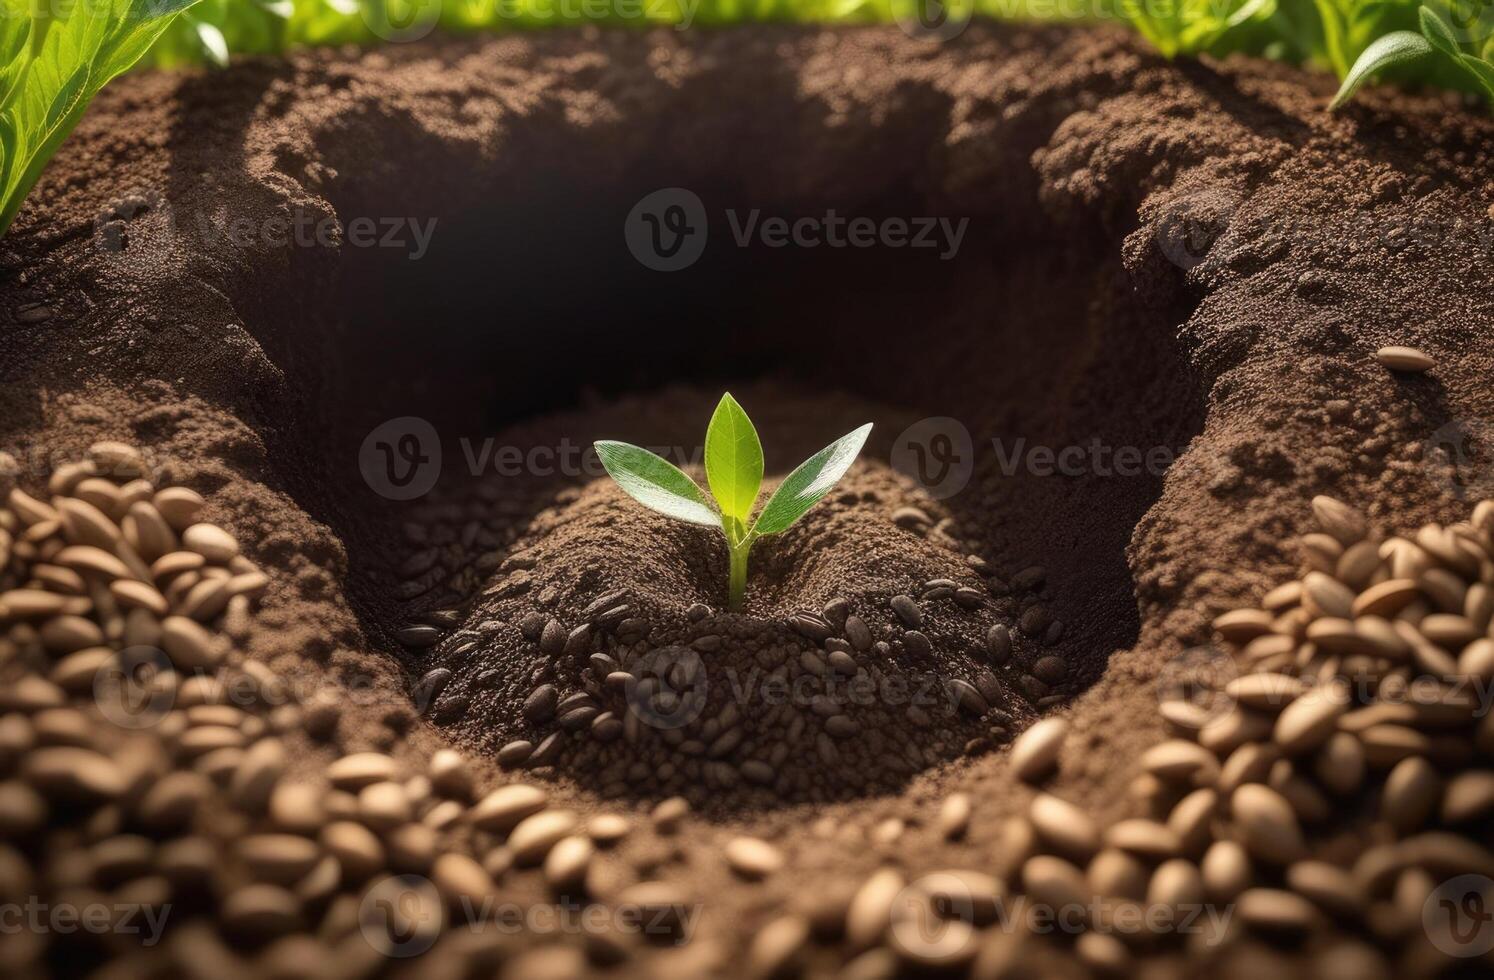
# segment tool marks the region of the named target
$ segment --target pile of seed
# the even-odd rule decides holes
[[[1106,826],[1055,794],[1037,792],[1025,815],[1009,819],[994,868],[934,874],[909,885],[890,867],[873,874],[834,918],[856,976],[889,976],[902,964],[973,970],[975,977],[1008,977],[1050,945],[1018,918],[1018,929],[982,929],[1017,896],[1050,909],[1073,909],[1075,932],[1045,932],[1102,975],[1128,975],[1142,956],[1190,956],[1194,962],[1264,966],[1282,946],[1308,953],[1312,975],[1342,977],[1432,976],[1460,964],[1461,951],[1423,926],[1439,885],[1462,874],[1494,878],[1494,853],[1488,846],[1494,821],[1494,719],[1481,702],[1494,678],[1494,501],[1479,503],[1469,523],[1424,526],[1411,536],[1377,539],[1360,513],[1333,498],[1317,497],[1311,505],[1321,530],[1302,539],[1306,575],[1267,594],[1259,608],[1228,611],[1213,623],[1229,653],[1232,679],[1160,706],[1176,737],[1145,752],[1130,791],[1140,812]],[[1010,763],[1018,777],[1041,784],[1058,766],[1068,724],[1050,717],[1028,729],[1013,747]],[[752,951],[759,968],[773,967],[800,953],[813,921],[794,916],[759,936]],[[939,931],[899,929],[900,922],[948,916]],[[1178,928],[1189,910],[1202,910],[1190,928]]]
[[[1050,649],[1063,636],[1063,624],[1052,616],[1041,567],[1001,576],[990,562],[967,551],[924,511],[903,505],[882,514],[901,536],[936,539],[948,576],[907,582],[906,592],[858,593],[772,619],[729,614],[699,602],[684,604],[631,582],[627,568],[595,569],[591,556],[578,560],[571,537],[555,542],[541,535],[504,555],[456,629],[447,629],[448,616],[410,624],[401,634],[417,666],[416,704],[463,743],[510,768],[580,774],[603,798],[686,796],[694,806],[818,802],[897,790],[912,774],[952,758],[1005,744],[1034,714],[1064,700],[1072,682],[1068,664]],[[569,533],[617,495],[604,487],[557,525]],[[861,493],[826,506],[866,506]],[[460,549],[444,548],[433,569]]]
[[[266,666],[244,658],[231,641],[252,627],[251,599],[269,584],[226,531],[200,519],[206,502],[189,488],[153,486],[141,454],[129,445],[98,443],[83,461],[56,470],[41,497],[14,488],[0,513],[0,902],[11,908],[111,916],[108,929],[30,930],[6,935],[0,958],[8,976],[34,975],[43,965],[73,975],[108,961],[115,976],[240,976],[247,963],[267,977],[368,976],[382,968],[386,949],[369,931],[368,897],[393,875],[419,875],[429,886],[388,896],[396,918],[375,920],[394,944],[463,915],[482,915],[505,877],[523,877],[508,899],[543,904],[600,896],[658,926],[650,938],[679,939],[685,896],[599,855],[632,832],[627,818],[551,807],[545,789],[516,783],[479,794],[466,759],[449,749],[415,765],[372,751],[334,757],[317,777],[290,777],[292,755],[309,750],[336,730],[335,703],[297,704]],[[452,929],[429,937],[456,975],[524,952],[512,932]],[[617,963],[639,945],[639,935],[624,930],[589,934],[586,943],[547,947],[535,964],[573,973],[586,962]],[[733,864],[763,875],[774,867],[772,848],[735,847]],[[675,829],[686,807],[678,799],[663,807],[655,822],[661,833]],[[164,941],[145,945],[153,915],[165,924]],[[114,699],[120,678],[134,684],[135,701]]]

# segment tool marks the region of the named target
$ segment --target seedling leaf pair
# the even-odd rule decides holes
[[[753,512],[760,494],[764,470],[764,454],[754,425],[730,393],[724,394],[708,425],[705,446],[705,468],[713,502],[687,474],[662,457],[642,447],[615,441],[598,441],[594,446],[606,471],[626,493],[645,506],[674,519],[705,526],[720,526],[726,538],[730,560],[729,603],[731,609],[740,608],[745,589],[748,554],[757,538],[786,531],[836,485],[858,456],[872,427],[869,423],[843,436],[802,463],[779,486],[753,522]]]

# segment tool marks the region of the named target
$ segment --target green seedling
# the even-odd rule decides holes
[[[594,446],[606,471],[626,493],[645,506],[668,517],[701,526],[720,527],[726,538],[729,557],[729,609],[739,610],[744,597],[750,549],[758,539],[787,530],[837,484],[859,454],[872,427],[870,423],[853,430],[801,463],[779,486],[753,520],[753,512],[761,491],[764,468],[763,451],[754,425],[729,392],[722,397],[708,425],[705,442],[705,465],[710,497],[687,474],[662,457],[642,447],[615,441],[597,441]]]

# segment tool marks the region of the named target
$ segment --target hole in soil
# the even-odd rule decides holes
[[[510,765],[561,774],[604,796],[688,795],[696,804],[771,805],[893,791],[920,770],[1004,743],[1040,712],[1093,682],[1113,651],[1134,643],[1138,619],[1125,551],[1134,525],[1158,494],[1165,465],[1201,427],[1201,402],[1171,344],[1179,311],[1144,309],[1119,268],[1119,238],[1051,223],[1041,210],[1025,147],[1013,146],[991,162],[995,199],[961,206],[938,191],[944,103],[907,99],[882,120],[851,118],[810,138],[754,133],[746,120],[776,117],[763,102],[797,105],[792,88],[767,83],[740,113],[712,100],[713,139],[699,138],[686,111],[665,101],[645,118],[585,129],[539,112],[514,132],[499,169],[464,146],[439,142],[399,118],[353,118],[318,142],[339,177],[322,190],[345,225],[358,217],[436,219],[428,249],[343,247],[311,295],[280,296],[270,283],[241,298],[253,331],[289,376],[298,402],[276,408],[270,436],[293,493],[348,544],[352,593],[365,624],[407,664],[418,704],[453,739]],[[775,477],[834,437],[869,419],[878,425],[859,468],[799,526],[757,547],[744,614],[724,614],[725,551],[711,533],[654,519],[615,491],[580,449],[605,436],[696,454],[712,404],[728,384],[755,418]],[[669,186],[689,187],[704,204],[710,229],[702,257],[682,272],[654,272],[628,252],[624,222],[642,197]],[[752,218],[944,218],[929,248],[738,245],[732,231]],[[359,456],[398,478],[439,443],[441,461],[433,489],[414,499],[359,471]],[[367,155],[410,163],[393,172],[353,165]]]

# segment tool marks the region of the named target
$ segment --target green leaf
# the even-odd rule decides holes
[[[835,486],[857,457],[873,426],[868,423],[847,434],[809,458],[791,473],[778,488],[763,509],[752,530],[753,535],[769,535],[785,531]]]
[[[224,68],[228,66],[230,58],[228,46],[221,30],[214,25],[204,22],[198,22],[193,25],[205,58],[215,67]]]
[[[0,0],[0,17],[29,19],[29,55],[14,57],[4,70],[5,91],[0,94],[0,110],[3,114],[0,171],[0,233],[7,229],[49,160],[80,119],[89,102],[105,84],[136,63],[170,25],[173,18],[196,0],[91,0],[62,4],[32,4],[24,0]],[[7,27],[0,31],[0,49],[7,53],[16,51],[18,29]]]
[[[1468,54],[1460,54],[1457,62],[1460,68],[1480,85],[1488,99],[1494,102],[1494,67],[1489,62]]]
[[[709,423],[705,441],[705,466],[710,489],[720,507],[722,515],[737,520],[744,526],[750,518],[760,490],[764,468],[763,452],[758,435],[749,417],[729,392],[720,401]]]
[[[642,447],[615,441],[597,441],[594,446],[605,469],[624,491],[648,508],[678,520],[706,526],[718,526],[721,518],[711,507],[704,493],[688,475],[663,458]]]
[[[1345,104],[1372,75],[1386,68],[1424,57],[1433,51],[1432,44],[1420,34],[1410,31],[1397,31],[1383,36],[1368,46],[1350,69],[1329,108],[1333,110]]]
[[[1427,6],[1422,6],[1418,11],[1419,22],[1422,33],[1435,49],[1455,58],[1460,52],[1459,45],[1451,27],[1440,13]]]

